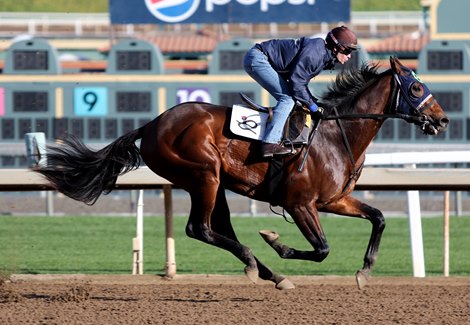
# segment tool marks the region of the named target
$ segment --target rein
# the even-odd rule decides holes
[[[353,156],[350,144],[343,126],[341,119],[336,119],[336,122],[341,132],[342,137],[344,145],[345,145],[351,163],[350,174],[349,178],[347,182],[343,188],[341,194],[343,194],[349,187],[353,181],[357,181],[362,170],[364,165],[364,163],[362,163],[356,170],[356,162]],[[334,111],[337,117],[339,115],[336,107],[334,107]]]
[[[372,114],[364,113],[339,115],[336,105],[333,109],[334,115],[328,115],[321,118],[314,129],[310,134],[309,145],[298,171],[301,172],[305,163],[312,140],[315,133],[321,120],[335,120],[340,130],[343,142],[348,154],[351,165],[349,178],[342,190],[342,194],[347,190],[353,181],[357,181],[365,163],[356,168],[356,161],[353,156],[350,144],[343,125],[342,120],[351,119],[368,119],[381,120],[389,118],[401,119],[419,126],[424,130],[425,126],[429,123],[427,116],[421,113],[435,102],[435,99],[422,107],[423,101],[417,107],[413,104],[395,72],[392,73],[391,93],[386,104],[387,108],[383,114]],[[397,111],[400,95],[404,98],[406,102],[417,115],[404,114]]]
[[[333,107],[334,113],[336,115],[329,115],[321,119],[328,120],[335,120],[340,130],[343,142],[348,154],[351,163],[349,179],[343,188],[341,194],[343,194],[349,187],[353,181],[357,181],[362,170],[364,165],[364,161],[357,169],[356,166],[356,161],[353,156],[351,147],[342,122],[342,119],[373,119],[400,118],[404,119],[408,121],[412,116],[397,113],[393,114],[350,114],[340,115],[338,112],[337,107]],[[392,111],[394,107],[394,103],[396,103],[398,99],[398,95],[401,89],[397,87],[397,82],[394,77],[392,85],[392,90],[387,103],[387,111]]]
[[[394,118],[402,119],[408,122],[416,123],[420,123],[424,122],[423,117],[419,116],[415,116],[404,114],[346,114],[342,115],[329,115],[322,118],[322,119],[326,120],[330,120],[353,119],[373,119],[377,120],[381,119]]]
[[[349,188],[353,181],[357,181],[365,163],[363,163],[356,169],[356,161],[353,156],[351,147],[342,122],[343,119],[372,119],[377,120],[391,118],[398,118],[416,124],[423,125],[427,120],[426,116],[422,115],[416,116],[398,113],[395,108],[398,104],[398,99],[400,91],[405,94],[403,90],[396,79],[394,74],[392,78],[392,90],[387,103],[387,112],[392,112],[394,113],[376,114],[369,114],[365,113],[355,114],[348,114],[340,115],[338,112],[337,107],[333,107],[334,115],[329,115],[321,118],[325,120],[335,120],[340,130],[343,142],[344,145],[348,153],[349,159],[351,163],[350,174],[349,178],[342,190],[341,195]],[[298,171],[302,171],[300,167]],[[407,98],[406,94],[404,97]],[[302,162],[301,166],[303,166]]]
[[[377,120],[390,118],[401,119],[407,122],[422,126],[429,122],[426,116],[420,113],[432,105],[435,101],[435,99],[423,107],[414,107],[413,103],[410,100],[406,92],[398,81],[395,73],[393,73],[392,80],[392,93],[389,100],[387,111],[392,113],[376,114],[363,113],[353,114],[347,114],[339,115],[335,107],[334,106],[335,115],[327,115],[321,119],[328,120],[353,119],[373,119]],[[400,93],[407,103],[419,115],[410,115],[397,112],[396,107],[397,107]]]

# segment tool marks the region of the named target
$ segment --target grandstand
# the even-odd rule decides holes
[[[130,25],[111,25],[108,14],[0,13],[1,24],[0,31],[0,67],[3,73],[0,77],[5,102],[0,133],[3,155],[0,166],[11,167],[24,165],[23,133],[34,131],[45,131],[50,141],[67,131],[99,145],[149,120],[163,110],[191,97],[200,86],[204,96],[195,98],[229,105],[238,99],[237,91],[245,91],[259,101],[269,106],[269,100],[243,72],[240,66],[228,66],[232,61],[240,60],[240,56],[252,42],[270,37],[278,37],[323,34],[332,27],[327,24],[216,24]],[[367,60],[379,60],[385,65],[390,54],[397,55],[409,66],[418,70],[418,57],[425,47],[432,42],[428,17],[421,12],[352,12],[350,25],[359,32],[362,52],[352,61],[356,66]],[[457,121],[456,127],[436,139],[421,136],[412,126],[396,121],[388,121],[374,144],[374,150],[381,151],[393,147],[427,150],[428,146],[458,150],[468,142],[470,123],[466,117],[468,99],[465,90],[456,94],[448,92],[450,86],[442,86],[437,76],[432,76],[439,99],[451,107],[451,119]],[[155,57],[160,69],[156,70],[112,71],[117,61],[111,58],[113,51],[128,39],[139,46],[155,45]],[[36,43],[53,58],[45,72],[16,70],[7,58],[12,49],[27,51],[27,40],[32,34]],[[77,114],[89,101],[91,97],[83,97],[81,102],[75,98],[80,92],[74,88],[78,84],[96,96],[107,93],[99,87],[108,89],[105,115],[98,116]],[[15,100],[25,105],[29,103],[24,96],[36,95],[34,103],[42,103],[45,107],[11,109]],[[315,92],[322,92],[332,76],[319,76],[313,86]],[[126,105],[142,105],[138,114],[119,104]],[[30,92],[22,95],[20,91],[30,87]],[[420,74],[429,73],[422,66]],[[236,78],[223,77],[235,73]]]

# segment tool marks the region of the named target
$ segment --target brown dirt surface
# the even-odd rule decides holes
[[[432,277],[424,278],[394,277],[372,278],[365,290],[358,290],[353,277],[293,276],[289,278],[296,286],[294,290],[282,291],[275,289],[272,283],[260,280],[255,286],[247,278],[240,276],[200,275],[179,275],[170,280],[154,275],[14,275],[0,282],[0,324],[199,324],[412,324],[470,324],[470,277]]]

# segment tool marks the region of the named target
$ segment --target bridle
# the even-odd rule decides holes
[[[336,107],[333,109],[335,114],[323,117],[324,120],[360,119],[375,119],[377,120],[390,118],[401,119],[419,126],[423,131],[430,122],[427,116],[423,114],[424,111],[433,105],[436,101],[426,87],[425,90],[430,93],[418,103],[411,99],[411,86],[413,86],[414,82],[409,85],[408,90],[399,76],[393,70],[391,92],[385,113],[379,114],[360,113],[354,114],[338,114]],[[406,104],[408,107],[408,112],[399,109]],[[415,82],[420,82],[414,76]],[[425,87],[424,85],[420,83],[421,87]]]
[[[410,73],[415,81],[410,81],[401,76],[393,72],[394,81],[395,79],[394,87],[399,89],[396,93],[394,100],[395,105],[394,105],[392,114],[394,114],[408,122],[418,125],[424,131],[430,122],[427,116],[423,114],[424,111],[435,104],[436,100],[432,95],[428,88],[424,85],[414,73],[410,71]],[[413,88],[417,83],[424,94],[419,97],[413,95]],[[397,110],[405,105],[405,102],[412,114],[402,114]],[[396,87],[397,83],[399,87]]]

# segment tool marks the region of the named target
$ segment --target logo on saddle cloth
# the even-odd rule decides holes
[[[236,105],[233,105],[230,123],[230,131],[236,135],[247,138],[258,140],[263,139],[269,114],[261,111],[255,110],[247,106],[234,104]],[[311,126],[311,120],[310,115],[307,114],[303,120],[304,115],[301,116],[293,114],[290,118],[288,128],[289,132],[284,137],[294,144],[305,144],[308,140],[308,131]]]
[[[263,112],[254,110],[248,107],[241,105],[233,105],[232,110],[230,125],[230,129],[233,133],[242,137],[250,138],[256,140],[261,140],[264,136],[266,124],[269,116],[268,113]]]

